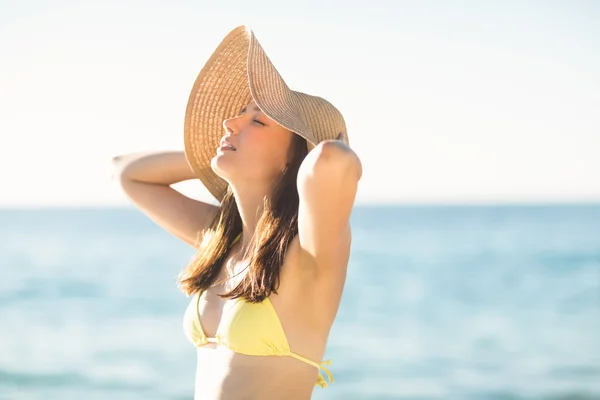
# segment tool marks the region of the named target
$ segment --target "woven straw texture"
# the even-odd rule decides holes
[[[344,133],[344,140],[348,142],[345,122],[340,112],[330,103],[322,98],[290,90],[264,51],[251,30],[245,26],[239,26],[229,33],[218,46],[200,72],[192,88],[186,109],[184,129],[184,141],[186,157],[195,174],[215,198],[221,201],[226,191],[227,182],[215,174],[210,165],[211,160],[215,155],[220,139],[225,135],[223,120],[236,116],[253,99],[262,112],[282,126],[306,139],[310,150],[321,141],[337,138],[340,133]]]

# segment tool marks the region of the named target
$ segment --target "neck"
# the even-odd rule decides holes
[[[256,230],[257,223],[264,211],[264,201],[270,193],[270,188],[262,187],[258,185],[249,185],[242,187],[236,186],[231,186],[242,222],[242,236],[239,242],[241,254],[245,254],[249,248]]]

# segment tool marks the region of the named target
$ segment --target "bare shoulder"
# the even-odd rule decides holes
[[[301,246],[298,234],[289,244],[281,274],[280,286],[277,295],[282,301],[278,304],[284,323],[288,326],[297,326],[300,330],[304,324],[297,321],[303,321],[311,326],[328,330],[337,313],[346,281],[347,269],[350,251],[350,235],[348,241],[336,252],[336,256],[331,258],[331,264],[328,269],[317,265],[313,257]]]
[[[301,245],[299,234],[289,244],[285,258],[284,267],[290,269],[290,274],[294,275],[293,280],[303,285],[308,284],[312,286],[329,285],[333,284],[335,287],[339,284],[343,285],[345,278],[350,257],[352,236],[350,224],[344,234],[336,249],[333,249],[328,257],[329,265],[318,265],[315,257]]]

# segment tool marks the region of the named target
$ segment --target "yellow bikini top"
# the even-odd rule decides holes
[[[260,303],[251,303],[241,299],[228,299],[225,304],[220,323],[214,338],[207,337],[202,327],[198,307],[201,293],[197,292],[193,297],[184,314],[184,332],[187,338],[197,347],[201,347],[211,342],[226,347],[235,352],[242,354],[256,356],[290,356],[315,367],[320,371],[316,384],[323,388],[327,387],[327,382],[322,375],[321,370],[325,372],[330,382],[333,383],[333,378],[330,372],[323,364],[331,364],[330,360],[325,361],[320,364],[291,351],[279,318],[269,298]],[[240,236],[238,236],[233,243],[237,241]]]

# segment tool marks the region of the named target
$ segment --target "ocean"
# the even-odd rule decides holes
[[[346,286],[337,318],[331,332],[326,358],[331,358],[335,382],[326,389],[315,388],[313,399],[386,399],[577,400],[600,399],[600,204],[581,205],[417,206],[357,206],[352,213],[353,243]],[[22,400],[35,399],[192,399],[196,353],[182,333],[182,318],[188,299],[175,288],[176,276],[193,255],[193,249],[166,233],[134,208],[108,209],[5,209],[0,212],[0,399]]]

